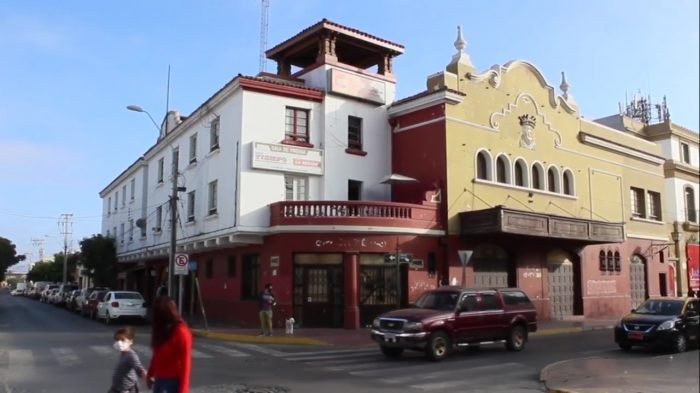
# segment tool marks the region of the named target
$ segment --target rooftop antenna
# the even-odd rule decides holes
[[[259,69],[260,72],[265,72],[266,68],[266,59],[265,52],[267,45],[268,28],[269,10],[269,0],[261,0],[261,14],[260,37]]]
[[[167,78],[166,97],[166,117],[169,112],[169,99],[170,87],[170,83],[171,67],[169,63],[168,68]]]

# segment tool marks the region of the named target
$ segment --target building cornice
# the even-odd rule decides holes
[[[397,104],[393,104],[388,110],[389,118],[394,117],[413,112],[422,109],[442,104],[448,104],[453,105],[461,103],[464,99],[464,95],[461,93],[445,89],[429,94],[405,101],[401,101]]]
[[[146,163],[143,156],[141,156],[132,164],[121,173],[113,180],[102,190],[99,193],[99,197],[103,198],[109,193],[115,189],[120,183],[135,173],[140,169],[146,165]]]
[[[579,139],[581,143],[596,147],[602,148],[650,163],[657,165],[662,165],[666,160],[662,157],[651,154],[611,141],[595,136],[582,131],[579,134]]]

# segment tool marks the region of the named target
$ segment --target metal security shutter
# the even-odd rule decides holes
[[[637,255],[633,255],[630,261],[630,288],[631,304],[632,308],[637,308],[640,304],[646,300],[647,296],[646,270],[646,266],[643,259]]]
[[[477,288],[501,288],[508,287],[508,261],[495,259],[494,260],[482,259],[474,260],[474,286]]]
[[[573,315],[574,295],[573,264],[568,260],[561,263],[550,263],[548,266],[548,281],[549,293],[550,315],[550,319],[562,319],[565,317]]]

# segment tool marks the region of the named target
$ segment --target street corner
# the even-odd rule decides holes
[[[224,341],[241,342],[245,343],[266,344],[291,345],[324,346],[330,345],[329,343],[317,339],[306,337],[285,335],[283,336],[260,336],[228,332],[210,331],[198,329],[191,329],[194,336]]]
[[[545,387],[547,392],[552,393],[576,393],[576,390],[567,389],[560,386],[570,379],[571,374],[570,370],[576,369],[575,363],[585,360],[586,361],[590,361],[596,359],[601,359],[598,357],[586,357],[584,358],[579,358],[563,360],[546,365],[540,372],[540,381]]]

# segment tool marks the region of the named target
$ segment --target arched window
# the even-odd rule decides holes
[[[567,170],[563,172],[563,191],[565,195],[574,195],[574,188],[573,175],[571,171]]]
[[[532,187],[535,189],[543,190],[544,188],[543,170],[541,166],[538,164],[533,164],[532,169]]]
[[[509,166],[508,159],[502,155],[497,158],[496,164],[496,168],[497,182],[502,183],[510,183],[510,179]]]
[[[559,192],[560,187],[559,186],[559,182],[558,173],[555,167],[550,167],[547,172],[548,181],[547,183],[547,187],[548,191],[553,192]]]
[[[686,221],[696,223],[698,218],[697,215],[697,211],[695,208],[695,199],[693,187],[687,186],[684,191],[685,197]]]
[[[527,187],[529,182],[528,181],[527,166],[523,160],[520,159],[516,161],[514,169],[515,184],[516,186]]]
[[[621,270],[621,265],[620,254],[617,250],[614,254],[614,270],[618,272],[622,271]]]
[[[606,270],[609,271],[614,271],[614,264],[613,255],[612,251],[608,251],[607,254],[607,263]]]
[[[607,268],[606,259],[606,255],[605,251],[601,250],[599,254],[599,270],[601,271],[605,271]]]
[[[488,157],[487,152],[482,151],[477,154],[477,179],[490,180],[490,174],[489,167],[490,157]]]

